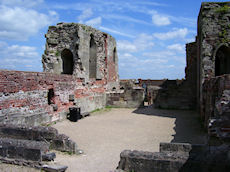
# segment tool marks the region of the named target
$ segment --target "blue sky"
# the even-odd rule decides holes
[[[181,0],[93,0],[0,0],[0,69],[4,69],[30,71],[42,71],[41,55],[43,54],[45,42],[44,34],[46,33],[49,25],[55,25],[59,22],[73,22],[86,24],[108,33],[116,38],[119,62],[119,75],[121,79],[129,78],[158,79],[168,78],[171,79],[180,79],[184,77],[184,71],[186,59],[185,50],[185,44],[195,40],[197,25],[196,27],[197,18],[202,0],[196,0],[189,1]]]

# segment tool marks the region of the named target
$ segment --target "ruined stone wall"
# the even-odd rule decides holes
[[[121,80],[120,82],[121,90],[108,93],[107,94],[107,98],[106,102],[107,106],[115,107],[132,108],[137,108],[143,106],[145,92],[143,88],[137,85],[136,86],[135,80]]]
[[[10,71],[0,70],[0,122],[19,124],[32,125],[37,125],[41,123],[47,123],[64,118],[65,118],[69,107],[75,105],[82,108],[81,109],[82,112],[89,112],[95,109],[104,107],[106,103],[105,102],[106,80],[99,80],[93,81],[89,83],[83,80],[71,75],[60,75],[48,73],[27,72],[15,71]]]
[[[186,79],[181,81],[179,80],[167,80],[161,85],[161,89],[159,90],[155,100],[155,106],[159,108],[174,109],[195,109],[196,107],[197,95],[197,72],[196,74],[197,68],[197,46],[196,41],[192,43],[186,44],[186,62],[187,62],[185,70],[186,75]]]
[[[230,3],[228,2],[223,2],[217,3],[219,2],[212,3],[204,2],[201,7],[198,19],[198,61],[199,91],[199,104],[202,104],[203,96],[203,85],[205,80],[215,76],[216,70],[216,60],[217,54],[220,49],[224,47],[225,48],[229,47],[230,33],[229,23],[230,21],[229,17],[230,11],[230,7],[229,9]]]
[[[153,80],[149,79],[145,80],[141,79],[138,79],[139,85],[139,86],[143,86],[145,84],[147,86],[161,86],[166,80],[167,79],[159,80]]]
[[[201,107],[202,111],[201,110],[201,114],[205,122],[205,126],[206,126],[209,132],[209,136],[214,137],[215,137],[222,143],[230,143],[230,107],[230,75],[223,75],[221,76],[212,78],[205,80],[204,84],[203,85],[203,103]]]
[[[107,90],[110,89],[110,90],[114,88],[119,89],[118,66],[118,60],[116,46],[116,42],[114,38],[108,34],[95,29],[89,26],[84,25],[75,23],[60,23],[55,26],[50,26],[46,35],[46,48],[42,58],[43,67],[45,72],[60,74],[66,73],[71,74],[78,77],[83,79],[87,82],[95,80],[99,80],[104,79],[107,81]],[[71,68],[73,71],[68,71],[64,68]]]
[[[118,65],[118,60],[115,40],[112,36],[85,25],[73,23],[60,23],[55,26],[50,26],[46,35],[46,47],[42,59],[44,73],[11,71],[0,70],[0,122],[29,125],[38,125],[42,123],[47,123],[64,118],[68,112],[69,107],[74,106],[80,107],[82,113],[89,112],[96,109],[105,107],[106,103],[106,94],[113,90],[119,90]]]

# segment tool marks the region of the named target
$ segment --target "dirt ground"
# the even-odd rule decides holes
[[[109,172],[117,168],[120,152],[126,149],[131,150],[159,151],[159,142],[178,142],[201,143],[205,143],[206,137],[202,129],[196,113],[189,111],[180,111],[158,110],[149,107],[139,109],[129,109],[115,108],[106,112],[98,112],[94,113],[89,117],[82,119],[75,123],[67,120],[58,123],[52,126],[58,129],[59,133],[63,133],[67,135],[79,145],[77,146],[85,152],[81,155],[69,155],[62,153],[57,153],[57,158],[55,159],[55,163],[59,163],[64,165],[68,165],[68,172]]]
[[[65,153],[56,152],[57,158],[51,163],[66,165],[68,166],[67,172],[111,172],[116,169],[120,158],[119,157],[121,152],[126,149],[130,150],[159,151],[159,142],[172,142],[205,143],[206,137],[203,130],[201,128],[201,124],[196,113],[189,111],[180,111],[158,110],[151,107],[146,107],[141,109],[130,109],[114,108],[109,111],[107,110],[96,112],[90,116],[80,120],[77,122],[71,122],[66,120],[53,125],[54,128],[58,129],[59,133],[63,133],[67,135],[78,144],[79,149],[83,150],[85,154],[79,155],[69,155]],[[25,172],[40,171],[31,168],[0,164],[0,171],[5,172]]]

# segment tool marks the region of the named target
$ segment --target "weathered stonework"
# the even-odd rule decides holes
[[[125,171],[146,172],[179,172],[177,171],[183,172],[202,171],[207,172],[211,171],[213,172],[226,171],[226,172],[230,170],[230,166],[229,164],[230,160],[228,155],[230,148],[226,145],[216,146],[198,145],[194,145],[179,143],[161,143],[160,148],[160,152],[154,152],[134,151],[126,150],[120,153],[120,161],[117,168]]]
[[[121,80],[120,83],[121,90],[108,93],[107,94],[106,101],[106,105],[109,106],[113,107],[132,108],[137,108],[142,107],[144,102],[144,98],[145,90],[141,87],[139,85],[135,84],[135,80]]]
[[[46,36],[46,48],[42,58],[44,72],[30,72],[14,71],[0,70],[0,122],[31,126],[38,125],[42,123],[48,123],[66,118],[69,111],[69,107],[75,106],[81,108],[81,113],[87,113],[96,109],[102,108],[106,106],[106,94],[119,89],[118,66],[118,60],[116,46],[116,42],[114,38],[106,33],[97,30],[91,27],[85,25],[73,23],[60,23],[55,26],[50,26]]]
[[[72,74],[77,77],[84,79],[85,82],[89,82],[91,80],[100,80],[104,79],[107,80],[107,89],[111,89],[115,87],[117,89],[119,88],[118,81],[118,60],[116,47],[116,43],[115,39],[111,36],[105,33],[88,26],[82,24],[70,23],[60,23],[55,26],[50,26],[48,31],[46,35],[46,48],[42,58],[43,67],[45,72],[60,74]]]
[[[185,80],[167,80],[163,82],[160,86],[161,88],[158,92],[155,99],[155,107],[159,108],[174,109],[184,109],[182,110],[196,109],[197,93],[196,86],[197,88],[197,76],[196,72],[197,62],[196,58],[197,48],[196,42],[192,43],[186,44],[186,66],[185,71],[186,77],[185,75]]]

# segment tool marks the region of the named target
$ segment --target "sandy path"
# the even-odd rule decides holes
[[[120,152],[126,149],[134,150],[155,151],[159,151],[159,142],[169,142],[174,141],[199,143],[203,142],[204,138],[199,127],[200,127],[193,113],[188,111],[175,111],[155,110],[152,108],[147,108],[139,110],[131,109],[113,109],[108,112],[98,112],[89,117],[82,119],[75,123],[66,120],[58,123],[53,126],[58,129],[59,133],[64,133],[77,143],[80,149],[84,150],[84,155],[72,155],[72,156],[61,153],[57,153],[56,162],[60,163],[69,167],[67,171],[75,172],[108,172],[113,170],[118,166]],[[182,127],[176,126],[179,124],[183,126],[182,131],[178,131]]]

